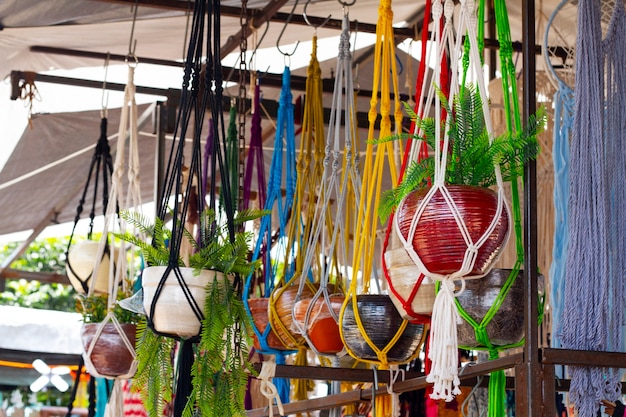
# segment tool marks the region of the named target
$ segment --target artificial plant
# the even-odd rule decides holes
[[[249,261],[249,249],[254,234],[243,229],[245,221],[257,219],[266,213],[262,210],[246,210],[238,212],[233,219],[238,231],[231,237],[226,222],[221,222],[213,210],[207,209],[200,215],[198,238],[190,231],[184,228],[183,235],[195,251],[185,260],[179,256],[179,266],[193,268],[196,275],[205,269],[218,271],[224,274],[221,279],[217,276],[207,286],[200,333],[195,343],[184,343],[182,349],[193,348],[195,359],[191,375],[192,390],[186,401],[184,415],[225,416],[244,414],[244,394],[250,369],[242,354],[247,353],[248,340],[251,333],[249,318],[243,306],[238,286],[241,280],[226,278],[247,275],[260,266],[259,261]],[[138,369],[135,378],[135,385],[139,390],[149,416],[162,416],[166,404],[172,400],[174,380],[174,372],[171,360],[177,347],[175,339],[153,332],[145,319],[138,325],[137,346]],[[121,216],[138,230],[152,237],[151,242],[127,233],[115,236],[139,247],[148,266],[163,266],[169,263],[172,232],[158,216],[154,222],[141,214],[121,212]]]
[[[491,138],[487,130],[481,97],[475,84],[466,84],[453,99],[452,105],[441,91],[437,91],[443,107],[449,116],[449,120],[440,122],[447,126],[450,144],[450,150],[445,171],[445,185],[468,185],[482,187],[490,187],[496,184],[495,164],[499,164],[503,181],[509,181],[523,176],[523,168],[525,163],[536,158],[540,151],[540,147],[536,137],[542,131],[546,121],[545,109],[539,108],[536,114],[529,117],[528,124],[523,130],[515,134],[507,133]],[[391,213],[410,192],[428,188],[434,175],[435,163],[432,151],[429,156],[418,162],[412,162],[407,168],[400,185],[382,194],[379,215],[385,221]],[[434,118],[419,118],[410,106],[405,103],[405,110],[421,132],[422,136],[405,134],[391,136],[375,141],[378,143],[411,137],[415,140],[424,140],[430,149],[434,149],[442,138],[436,138],[436,124],[440,123]]]

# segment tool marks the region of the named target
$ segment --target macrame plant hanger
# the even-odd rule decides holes
[[[362,181],[362,189],[358,199],[357,217],[354,231],[352,267],[349,290],[341,309],[339,317],[341,337],[348,353],[356,359],[371,364],[375,373],[377,368],[395,371],[399,363],[406,363],[417,357],[423,338],[423,326],[410,324],[405,319],[397,318],[398,327],[391,329],[391,336],[384,346],[378,346],[374,343],[372,334],[364,327],[368,324],[361,311],[369,300],[373,304],[390,302],[391,314],[397,313],[388,296],[383,295],[378,296],[370,291],[370,280],[377,284],[377,292],[381,294],[380,282],[375,265],[379,257],[375,255],[377,238],[379,197],[382,191],[382,182],[384,177],[388,177],[395,188],[398,178],[398,172],[394,155],[402,154],[402,150],[396,150],[392,142],[383,142],[375,146],[373,142],[375,131],[375,123],[380,113],[380,137],[384,138],[392,136],[391,113],[394,118],[396,134],[400,134],[402,115],[397,76],[396,55],[392,24],[394,19],[390,0],[382,0],[379,4],[373,67],[374,68],[372,93],[368,117],[369,125]],[[396,395],[376,397],[372,402],[374,408],[373,415],[379,416],[394,415],[398,410],[398,399]],[[402,357],[395,359],[390,353],[399,341],[404,339],[407,334],[413,340],[408,347],[409,352],[403,352]],[[357,352],[354,343],[357,335],[364,343],[358,343],[374,354],[371,358]],[[346,317],[353,319],[356,329],[346,328]],[[390,102],[392,93],[395,98],[393,109]],[[380,111],[377,110],[379,92],[380,94]],[[390,329],[377,329],[386,331]]]
[[[151,308],[151,313],[147,318],[148,326],[159,335],[177,339],[175,335],[159,334],[154,328],[152,315],[166,280],[176,281],[186,296],[189,306],[200,321],[203,317],[203,306],[199,306],[191,295],[178,264],[183,236],[184,224],[191,210],[199,216],[207,205],[217,215],[217,180],[221,178],[219,214],[225,215],[230,236],[234,236],[234,206],[225,153],[226,149],[224,123],[222,111],[223,83],[219,51],[220,43],[220,23],[219,2],[215,0],[195,1],[188,48],[185,59],[182,92],[174,129],[174,139],[164,175],[162,197],[157,206],[157,215],[164,223],[171,211],[172,220],[172,236],[168,264],[157,287]],[[193,344],[198,338],[188,338],[180,341],[175,400],[173,408],[176,416],[181,416],[192,390],[191,375],[194,359]],[[211,110],[212,143],[208,166],[209,183],[206,187],[208,205],[203,197],[191,199],[193,187],[201,181],[201,135],[206,108]],[[190,124],[192,128],[192,147],[188,156],[185,152],[185,142]],[[241,289],[237,276],[234,283],[235,290]],[[187,168],[183,163],[187,156],[190,160]],[[178,196],[183,196],[178,204]]]
[[[498,224],[504,211],[509,212],[502,188],[503,183],[498,164],[493,164],[498,188],[497,207],[494,217],[486,231],[476,239],[471,237],[445,184],[445,172],[447,162],[449,139],[447,127],[451,121],[452,114],[447,114],[443,132],[440,124],[435,123],[435,138],[442,138],[440,145],[435,147],[435,173],[432,186],[418,206],[411,221],[407,236],[404,236],[398,225],[397,215],[395,224],[398,231],[398,236],[413,261],[424,275],[441,282],[440,288],[435,300],[431,322],[429,345],[429,356],[432,361],[430,372],[427,376],[427,381],[434,384],[431,398],[450,401],[459,393],[457,331],[457,324],[460,318],[455,305],[455,280],[461,280],[461,293],[464,288],[465,279],[470,278],[478,251]],[[441,62],[444,53],[449,53],[451,61],[451,81],[448,102],[465,86],[467,71],[463,71],[462,80],[459,80],[459,63],[463,50],[462,41],[464,34],[469,41],[464,59],[470,71],[474,74],[481,98],[485,125],[488,135],[493,137],[485,83],[482,77],[481,61],[477,43],[475,2],[462,0],[457,27],[453,32],[452,21],[454,10],[454,3],[450,0],[443,2],[438,0],[433,3],[433,20],[435,27],[433,33],[436,37],[434,44],[438,51],[436,62]],[[467,246],[464,257],[457,271],[450,274],[442,274],[428,270],[413,246],[413,240],[418,223],[430,201],[439,194],[444,198],[445,204],[453,215]],[[440,120],[442,109],[439,94],[428,93],[427,104],[434,103],[435,120]],[[437,66],[434,78],[436,84],[439,79],[439,69]],[[439,26],[442,14],[444,18],[444,27],[440,30]]]
[[[411,260],[403,247],[394,247],[397,240],[393,226],[394,213],[391,213],[387,224],[386,233],[383,244],[382,270],[394,303],[403,317],[417,323],[429,324],[435,290],[429,279],[422,273],[415,274],[415,268]],[[422,44],[420,62],[416,84],[414,113],[420,118],[424,117],[425,109],[424,103],[426,99],[425,95],[429,90],[425,73],[433,49],[428,47],[429,33],[428,28],[430,23],[432,0],[427,0],[425,5],[421,44]],[[425,140],[414,140],[409,135],[406,145],[400,170],[398,182],[402,181],[407,165],[412,161],[420,161],[429,155]],[[446,69],[448,64],[445,55],[441,61],[440,84],[444,93],[449,89],[449,74]],[[410,130],[412,134],[416,134],[417,124],[412,120]],[[434,41],[434,32],[429,40]]]
[[[290,58],[294,55],[299,43],[298,41],[293,50],[289,53],[282,51],[279,44],[282,36],[279,36],[276,43],[277,49],[284,55],[285,63],[279,113],[277,119],[277,129],[285,131],[285,141],[287,149],[285,162],[287,171],[292,174],[286,178],[287,187],[292,189],[289,204],[291,211],[287,214],[285,234],[284,251],[277,252],[277,259],[283,259],[284,268],[274,289],[270,294],[269,305],[269,313],[270,325],[273,331],[281,340],[285,347],[296,351],[294,361],[294,365],[307,366],[307,343],[303,336],[293,331],[293,320],[292,309],[298,293],[298,280],[304,280],[311,295],[315,290],[308,277],[300,275],[302,261],[297,246],[305,244],[303,237],[310,229],[310,217],[303,225],[301,214],[305,208],[302,200],[310,179],[302,178],[303,171],[310,167],[310,161],[298,160],[295,150],[295,132],[294,107],[292,102],[290,66]],[[293,382],[293,393],[292,398],[296,400],[304,400],[308,399],[308,393],[313,387],[311,381],[304,379],[298,379]],[[285,104],[283,118],[280,114],[283,104]],[[293,4],[292,15],[299,1]],[[311,143],[301,145],[309,148]],[[286,28],[288,22],[283,28],[283,33]],[[315,141],[319,140],[316,134]],[[303,131],[303,142],[305,136]],[[312,156],[309,150],[308,155]]]
[[[271,297],[276,285],[284,282],[282,277],[278,279],[278,259],[283,259],[289,251],[286,242],[286,236],[290,214],[292,210],[296,183],[294,115],[291,88],[291,75],[289,66],[287,65],[289,54],[284,54],[286,64],[284,68],[276,124],[276,131],[267,187],[266,199],[263,208],[271,212],[261,218],[259,229],[252,260],[262,259],[263,269],[263,292],[258,298],[266,299],[267,307],[261,309],[260,314],[267,314],[268,323],[261,329],[257,322],[252,325],[257,340],[260,345],[260,353],[274,355],[275,364],[286,364],[286,356],[297,351],[294,347],[285,346],[283,340],[278,339],[274,346],[270,346],[269,339],[275,337],[276,333],[271,325]],[[285,378],[274,378],[280,403],[288,403],[290,399],[290,381]],[[253,317],[250,301],[256,277],[252,274],[247,277],[243,295],[244,306]],[[272,257],[270,251],[276,252]],[[273,222],[278,220],[278,226]],[[293,7],[297,7],[297,0]]]
[[[133,54],[127,57],[128,77],[124,92],[124,101],[121,111],[116,150],[116,159],[112,176],[112,184],[109,201],[117,203],[108,205],[105,215],[103,232],[98,249],[94,270],[98,270],[105,251],[109,245],[109,233],[125,234],[129,226],[118,214],[117,202],[122,200],[124,209],[141,212],[141,193],[139,173],[137,110],[135,95],[134,73],[137,63]],[[131,251],[130,255],[133,260],[133,246],[123,241],[115,243],[114,253],[121,256],[110,256],[108,265],[109,279],[107,314],[104,320],[99,325],[85,356],[85,362],[88,369],[95,369],[91,363],[93,351],[105,329],[113,327],[108,333],[115,331],[133,360],[126,374],[116,376],[104,415],[113,416],[123,414],[123,403],[122,380],[131,378],[136,373],[137,365],[134,343],[134,326],[132,330],[132,337],[119,322],[113,310],[117,302],[120,286],[123,294],[131,294],[132,284],[135,275],[134,264],[127,262],[127,250]],[[123,196],[123,176],[125,172],[126,144],[127,136],[129,140],[128,153],[127,191]],[[93,295],[95,284],[92,280],[88,295]],[[95,375],[111,378],[111,375],[99,375]]]
[[[570,144],[574,119],[574,89],[573,80],[565,79],[554,67],[548,54],[549,36],[550,30],[559,11],[571,3],[571,0],[562,0],[553,12],[548,21],[543,41],[542,49],[548,71],[557,88],[553,98],[554,108],[554,117],[552,159],[554,170],[554,240],[552,252],[552,261],[549,272],[550,280],[550,304],[554,318],[552,322],[551,341],[553,347],[561,347],[561,333],[559,317],[561,317],[564,306],[565,282],[565,264],[567,259],[568,219],[568,210],[569,188],[568,179]]]
[[[624,141],[623,122],[625,118],[624,99],[626,92],[624,85],[626,60],[622,50],[626,33],[626,14],[622,1],[606,2],[580,0],[578,6],[575,71],[575,111],[570,148],[568,218],[568,242],[565,266],[565,302],[561,317],[563,348],[596,351],[622,351],[624,285],[623,281],[624,226],[624,191],[623,178],[625,174],[623,145]],[[620,371],[613,368],[585,367],[572,366],[568,368],[571,378],[569,396],[580,417],[593,417],[598,411],[600,400],[614,401],[621,397]],[[610,14],[606,34],[603,40],[602,15],[605,11]],[[611,12],[602,9],[612,7]]]
[[[522,238],[522,225],[518,182],[518,178],[510,178],[512,221],[514,228],[516,259],[514,264],[501,288],[484,317],[473,317],[463,307],[457,297],[455,301],[459,314],[474,330],[477,345],[460,347],[472,350],[485,350],[489,352],[489,360],[496,359],[501,351],[524,345],[524,339],[510,343],[501,345],[494,344],[488,335],[487,328],[498,312],[513,285],[517,279],[522,279],[520,271],[524,261],[524,250]],[[515,64],[513,60],[509,21],[506,5],[503,0],[495,0],[494,7],[499,51],[500,65],[502,76],[501,80],[503,95],[504,117],[506,124],[506,132],[512,137],[522,132],[522,127],[517,89]],[[489,380],[489,394],[488,417],[501,417],[506,415],[506,378],[503,370],[491,372]],[[477,42],[481,51],[483,50],[484,36],[484,23],[485,1],[479,1],[478,15]],[[466,58],[463,62],[465,74],[470,63]],[[543,303],[540,303],[539,319],[542,319]],[[466,41],[465,54],[469,53]]]
[[[94,261],[93,257],[89,256],[80,263],[87,265],[87,273],[83,274],[82,267],[80,272],[77,266],[72,266],[73,251],[83,251],[87,248],[88,254],[93,255],[94,249],[99,246],[98,242],[92,240],[94,223],[96,212],[96,205],[99,188],[102,185],[102,213],[106,213],[109,201],[109,188],[113,172],[113,165],[109,141],[107,134],[108,118],[108,111],[103,97],[101,115],[100,134],[92,156],[86,182],[77,209],[66,252],[66,267],[68,271],[68,277],[77,292],[85,296],[96,291],[96,282],[98,282],[98,292],[102,294],[108,292],[108,270],[102,271],[93,269],[90,261]],[[90,222],[86,241],[80,242],[72,248],[72,245],[77,226],[80,220],[91,184],[93,177],[93,192],[91,209],[89,215]],[[93,417],[96,413],[96,381],[97,375],[90,375],[89,386],[90,401],[88,414]],[[73,407],[75,392],[80,381],[77,378],[74,384],[72,399],[68,407],[68,415]],[[103,94],[105,94],[106,86],[106,73],[108,69],[108,58],[105,62],[105,80],[103,84]],[[83,366],[86,355],[82,355],[79,367],[79,373]],[[107,258],[111,255],[107,244],[106,248]]]
[[[332,357],[332,366],[338,367],[340,358],[346,354],[339,332],[339,312],[344,299],[345,278],[349,276],[347,240],[350,229],[346,220],[354,210],[355,194],[361,188],[360,177],[353,148],[357,136],[356,115],[350,46],[349,17],[348,10],[345,6],[335,76],[335,84],[325,148],[317,158],[323,158],[321,178],[309,199],[309,206],[314,210],[308,214],[313,221],[304,252],[299,256],[303,258],[301,276],[306,277],[316,275],[319,288],[311,298],[294,302],[294,323],[307,342],[310,349],[320,356]],[[321,80],[319,76],[319,66],[313,50],[310,70],[315,71],[317,78],[309,76],[315,83],[307,81],[307,100],[321,99]],[[317,115],[323,125],[321,102],[311,104],[307,103],[303,128],[303,141],[307,136],[310,120]],[[300,280],[297,301],[305,291],[305,280]],[[341,383],[334,382],[330,393],[338,394],[341,389]],[[331,416],[338,416],[341,410],[336,408],[331,410]],[[312,116],[307,111],[310,107],[318,107]],[[316,142],[323,131],[315,130]],[[342,116],[345,121],[343,133],[341,127]],[[314,330],[314,326],[319,326],[321,330]],[[316,37],[314,37],[314,48],[316,47]],[[316,88],[317,93],[308,90]]]

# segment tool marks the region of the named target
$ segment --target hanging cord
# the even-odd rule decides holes
[[[110,194],[108,199],[114,203],[107,206],[104,217],[104,227],[97,251],[93,270],[98,271],[105,254],[109,255],[108,273],[109,279],[108,288],[107,309],[108,313],[103,321],[98,325],[91,343],[86,353],[85,361],[92,374],[96,376],[111,377],[111,375],[100,375],[91,362],[92,354],[106,326],[110,323],[114,328],[132,358],[130,366],[126,373],[114,377],[127,379],[135,374],[137,367],[136,355],[134,345],[130,340],[113,312],[118,298],[118,292],[120,285],[124,294],[129,294],[132,288],[125,274],[130,273],[134,278],[134,267],[128,265],[126,251],[128,243],[121,241],[118,249],[109,250],[109,232],[127,233],[127,225],[119,216],[119,207],[118,202],[123,194],[123,179],[126,163],[126,138],[129,137],[128,164],[128,187],[123,206],[135,210],[141,210],[141,193],[139,175],[138,137],[137,114],[134,79],[135,67],[134,63],[129,63],[127,83],[124,92],[124,104],[121,110],[116,151],[116,158],[112,177]],[[95,289],[95,280],[92,280],[87,296],[92,296]],[[121,395],[119,388],[115,395]]]
[[[106,118],[102,118],[100,125],[100,136],[98,140],[93,154],[84,188],[77,208],[75,217],[66,252],[66,267],[78,281],[84,294],[89,293],[90,282],[94,272],[92,269],[85,277],[81,277],[73,268],[70,261],[70,253],[76,228],[81,217],[91,183],[93,177],[94,182],[91,209],[89,215],[90,220],[87,239],[92,238],[96,207],[96,203],[100,182],[102,180],[102,186],[103,212],[106,212],[108,204],[109,179],[113,172],[113,166],[107,134],[107,126],[108,122]]]
[[[81,355],[78,365],[71,392],[67,407],[67,412],[65,417],[71,417],[75,401],[79,386],[82,373],[83,372],[84,362],[83,356]]]
[[[259,374],[258,378],[261,382],[260,391],[269,401],[269,416],[273,417],[273,403],[275,401],[281,416],[285,415],[283,404],[277,386],[272,383],[272,378],[274,378],[276,369],[276,362],[272,359],[264,361],[263,360],[261,372]]]
[[[386,257],[400,254],[404,259],[406,256],[404,248],[392,249],[392,253],[386,254],[390,244],[394,245],[397,238],[393,232],[393,224],[394,213],[391,213],[387,226],[385,238],[383,242],[383,256],[381,260],[383,273],[385,277],[390,291],[402,306],[403,312],[414,321],[420,323],[429,323],[430,315],[414,312],[412,305],[426,276],[420,273],[411,291],[407,296],[399,291],[389,271],[395,266]],[[427,86],[425,77],[426,63],[430,61],[430,56],[433,52],[433,48],[428,48],[429,43],[428,30],[432,6],[432,0],[427,0],[424,12],[424,20],[422,28],[421,51],[420,63],[416,83],[414,112],[421,119],[425,110],[424,99],[429,100],[425,96],[430,90]],[[408,136],[407,142],[400,170],[398,182],[402,181],[408,163],[415,160],[419,161],[429,156],[426,141],[413,141],[412,136]],[[412,119],[410,130],[412,134],[417,134],[417,123]],[[440,78],[440,83],[447,86],[447,79]],[[433,32],[430,39],[432,44],[435,40],[435,33]],[[447,60],[443,59],[443,65],[447,67]],[[443,77],[448,75],[442,70]]]
[[[617,118],[624,117],[623,102],[624,87],[620,85],[624,77],[624,59],[617,51],[626,36],[626,15],[622,2],[615,2],[606,39],[602,41],[601,12],[598,2],[580,1],[578,5],[578,19],[576,49],[575,109],[571,143],[570,164],[568,175],[570,191],[569,203],[567,260],[565,264],[565,306],[561,315],[563,348],[599,351],[620,350],[623,312],[615,313],[623,298],[623,284],[621,268],[623,263],[610,254],[623,248],[623,226],[613,222],[620,219],[624,195],[619,175],[624,175],[623,160],[621,146],[624,136]],[[581,417],[595,416],[601,399],[614,401],[621,393],[617,370],[592,367],[570,367],[571,382],[570,397]]]

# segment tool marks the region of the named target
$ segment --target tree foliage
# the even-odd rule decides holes
[[[71,285],[52,283],[48,284],[19,278],[7,280],[4,291],[0,293],[0,304],[52,310],[75,312],[75,292]],[[9,266],[13,269],[30,272],[45,272],[61,274],[65,274],[65,253],[67,248],[69,237],[49,237],[35,240],[27,249],[24,254]],[[20,242],[11,242],[0,248],[0,262],[8,257],[18,246]]]

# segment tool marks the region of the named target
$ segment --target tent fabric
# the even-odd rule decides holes
[[[50,366],[61,365],[76,366],[79,362],[82,351],[80,335],[80,328],[82,323],[80,314],[48,310],[34,309],[12,306],[0,306],[0,385],[15,386],[15,385],[28,386],[41,375],[30,366],[35,359],[40,359]],[[71,384],[71,379],[68,375],[67,382]]]
[[[8,233],[33,229],[44,220],[48,213],[52,213],[52,221],[61,223],[74,221],[80,197],[85,185],[94,148],[99,136],[101,119],[99,111],[36,115],[31,129],[27,128],[0,174],[0,235]],[[139,139],[141,167],[142,199],[147,202],[153,200],[154,155],[156,144],[156,136],[145,132]],[[111,152],[114,158],[119,122],[119,109],[110,109],[108,113],[108,133]],[[87,196],[81,219],[87,218],[93,199],[92,187]],[[103,215],[101,185],[97,197],[96,215]],[[138,113],[142,114],[149,106],[138,106]],[[148,122],[150,133],[152,127]]]

